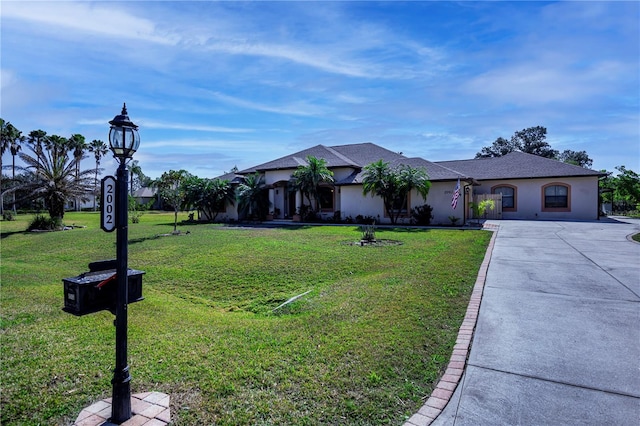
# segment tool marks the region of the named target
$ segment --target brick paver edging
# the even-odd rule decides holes
[[[484,229],[494,231],[487,249],[479,271],[465,316],[459,331],[447,369],[429,398],[419,411],[406,421],[404,426],[428,426],[437,418],[448,403],[462,376],[469,353],[474,330],[476,325],[481,301],[485,283],[487,270],[489,265],[494,244],[499,226],[485,224]]]
[[[131,396],[131,403],[132,417],[128,420],[121,424],[121,426],[165,426],[170,424],[170,396],[160,392],[146,392],[137,394]],[[72,426],[97,426],[114,425],[107,421],[111,415],[112,402],[112,398],[107,398],[92,405],[84,409],[78,416]]]

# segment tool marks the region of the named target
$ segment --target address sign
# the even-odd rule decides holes
[[[101,229],[107,232],[111,232],[115,230],[116,226],[116,179],[112,176],[107,176],[102,179],[101,184]]]

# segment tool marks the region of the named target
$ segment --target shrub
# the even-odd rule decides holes
[[[134,224],[136,224],[140,222],[140,217],[144,215],[144,211],[130,211],[129,214],[130,222]]]
[[[433,217],[432,212],[433,208],[430,205],[426,204],[421,206],[416,207],[411,210],[411,220],[412,224],[423,226],[429,226]]]
[[[375,224],[376,222],[376,218],[372,216],[367,216],[357,215],[355,219],[355,222],[358,224]]]
[[[372,242],[376,241],[376,234],[375,236],[376,229],[374,224],[370,224],[372,225],[363,225],[360,227],[361,233],[362,231],[362,236],[361,240],[365,241]]]
[[[494,200],[490,199],[486,199],[477,203],[473,202],[470,203],[470,206],[474,214],[474,219],[480,219],[481,217],[485,217],[489,210],[493,210],[495,208],[495,204]]]
[[[16,220],[15,213],[11,210],[4,210],[2,216],[3,220],[8,221],[12,221]]]
[[[319,222],[320,220],[319,216],[313,211],[309,205],[302,205],[299,209],[299,213],[303,222]]]
[[[27,229],[28,231],[37,230],[52,230],[59,229],[62,225],[62,218],[53,218],[40,214],[36,214],[30,223]]]

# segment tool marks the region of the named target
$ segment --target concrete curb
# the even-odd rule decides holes
[[[433,392],[420,410],[405,422],[403,426],[428,426],[438,417],[449,402],[463,374],[469,354],[473,335],[476,325],[487,273],[499,226],[491,224],[485,224],[483,229],[494,231],[479,270],[466,313],[458,334],[448,366]]]

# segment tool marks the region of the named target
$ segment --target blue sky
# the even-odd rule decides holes
[[[108,142],[108,123],[126,102],[131,120],[140,126],[141,146],[135,156],[145,174],[154,178],[171,169],[185,169],[199,177],[215,177],[236,166],[241,170],[317,144],[332,145],[372,142],[411,157],[417,156],[433,161],[472,158],[484,146],[524,128],[540,125],[548,129],[547,141],[557,150],[585,150],[594,161],[593,168],[614,171],[615,165],[640,170],[640,2],[279,2],[133,1],[118,2],[4,1],[0,4],[1,34],[1,116],[26,134],[38,128],[64,137],[76,133]],[[112,159],[103,161],[104,174],[113,174],[116,162]],[[94,168],[92,156],[83,162],[83,168]]]

